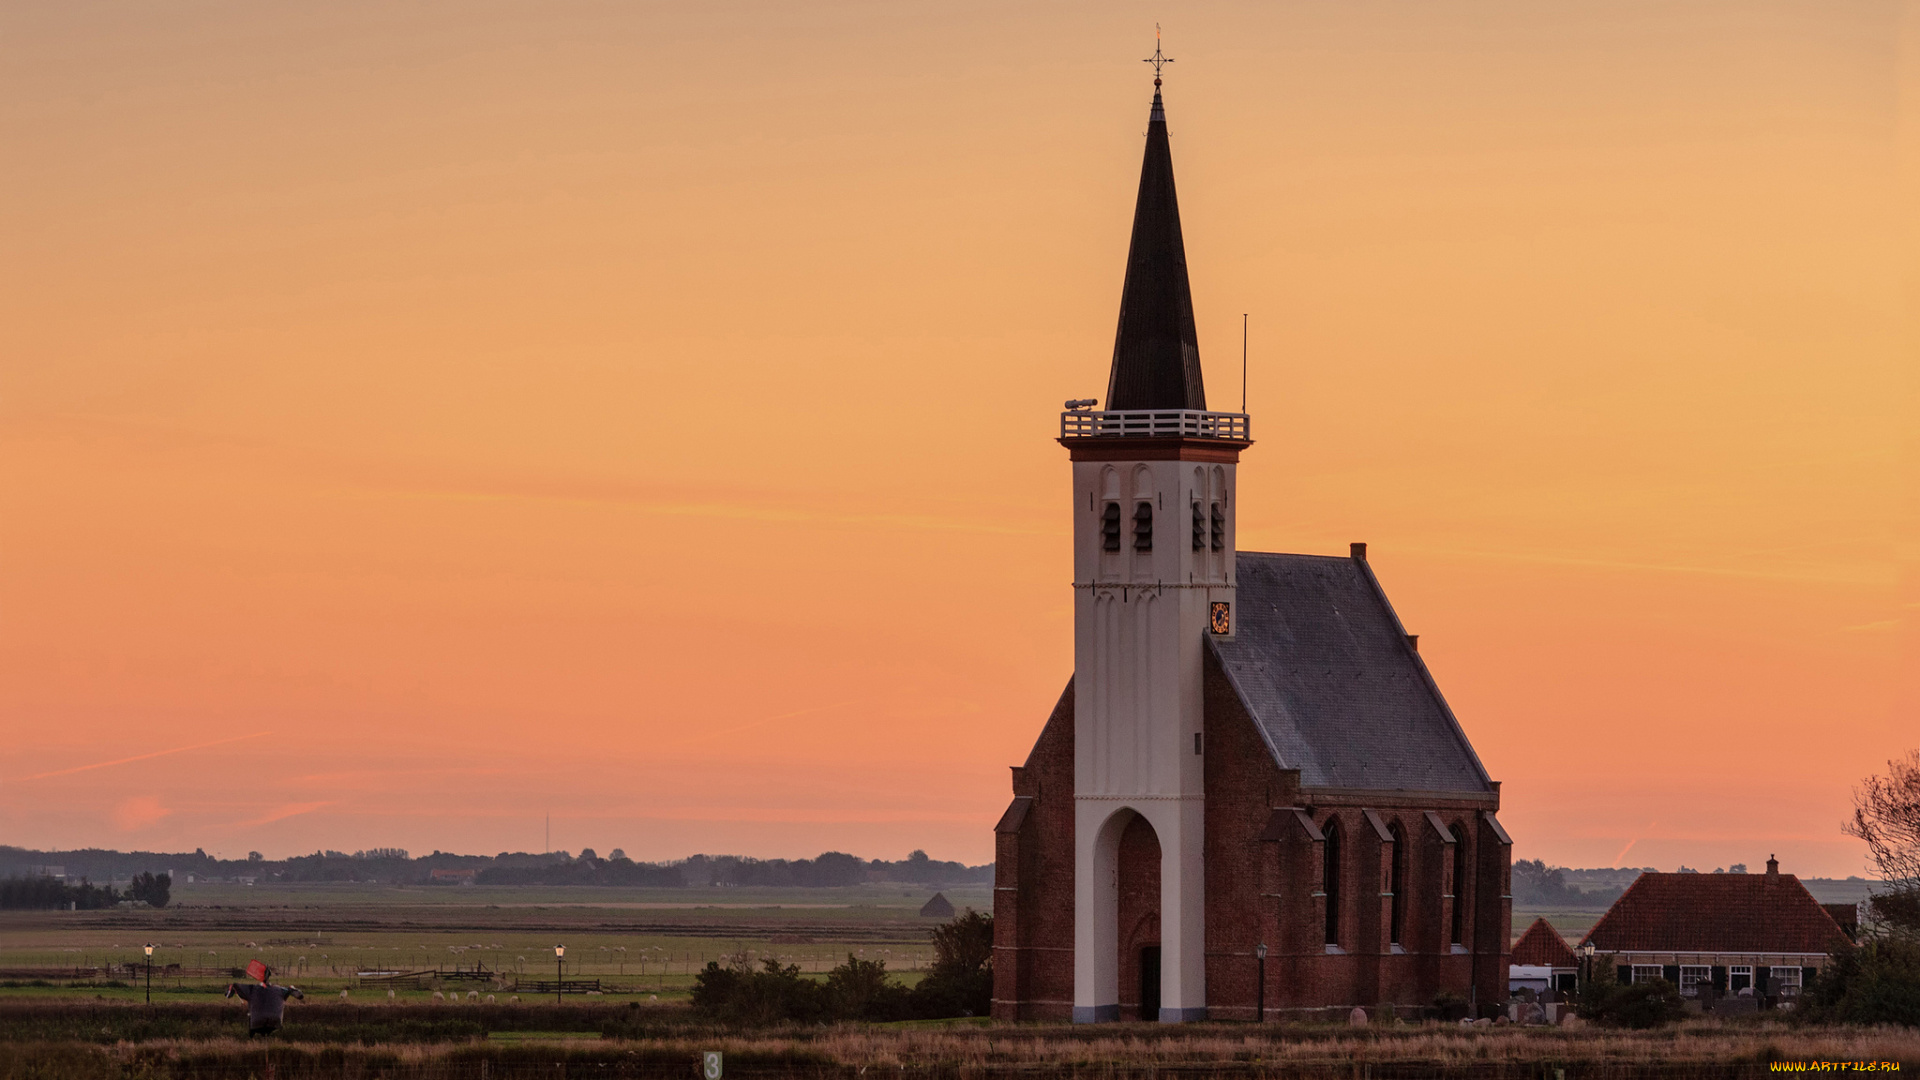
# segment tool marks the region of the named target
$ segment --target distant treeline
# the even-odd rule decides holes
[[[0,910],[51,910],[71,908],[85,910],[113,907],[126,900],[143,902],[157,908],[165,907],[170,900],[170,881],[167,876],[144,873],[133,878],[125,895],[110,886],[96,886],[84,879],[75,884],[44,876],[9,877],[0,880]]]
[[[1583,890],[1565,881],[1565,869],[1547,866],[1543,860],[1522,860],[1512,862],[1512,891],[1515,904],[1528,907],[1608,908],[1625,890],[1619,887]]]
[[[67,883],[85,879],[119,882],[147,873],[172,876],[175,889],[197,881],[312,882],[351,882],[414,885],[586,885],[658,887],[747,886],[827,887],[886,881],[934,887],[992,881],[992,863],[972,867],[959,862],[935,860],[916,850],[903,860],[868,859],[831,851],[812,859],[760,859],[731,855],[696,855],[684,860],[656,863],[632,861],[618,848],[603,859],[592,849],[546,853],[503,852],[491,857],[438,852],[415,858],[402,848],[377,848],[347,853],[331,849],[275,861],[250,851],[245,859],[221,859],[199,850],[189,853],[122,852],[97,849],[45,852],[0,845],[0,876],[48,880],[55,867]]]

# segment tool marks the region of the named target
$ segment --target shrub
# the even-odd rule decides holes
[[[828,974],[825,992],[834,1018],[882,1022],[906,1019],[915,1015],[916,998],[903,986],[888,977],[884,961],[866,961],[849,954],[846,963],[835,968]]]
[[[1864,1024],[1897,1024],[1920,1027],[1920,939],[1912,935],[1884,935],[1836,954],[1801,994],[1795,1011],[1803,1018],[1816,1021]]]
[[[741,957],[724,966],[712,961],[696,976],[691,998],[694,1009],[715,1019],[737,1025],[756,1026],[790,1022],[809,1023],[828,1018],[829,1010],[824,986],[804,977],[797,965],[781,966],[777,959],[767,958],[759,971],[755,970]]]
[[[1648,1029],[1677,1021],[1685,1016],[1684,1003],[1677,986],[1663,979],[1621,985],[1617,983],[1595,984],[1592,993],[1584,996],[1578,1007],[1579,1014],[1584,1018],[1608,1025],[1636,1029]]]
[[[1616,980],[1613,956],[1603,954],[1589,960],[1590,977],[1582,983],[1576,999],[1576,1010],[1582,1018],[1606,1025],[1639,1029],[1653,1028],[1681,1019],[1685,1014],[1684,1003],[1677,986],[1663,979],[1623,985]]]
[[[882,1022],[914,1018],[929,1019],[986,1015],[990,1008],[992,988],[992,917],[969,910],[932,930],[936,959],[925,978],[910,991],[890,978],[882,961],[865,961],[849,953],[846,962],[829,972],[824,985],[804,977],[797,966],[782,967],[776,960],[765,960],[757,971],[741,957],[724,966],[711,961],[696,977],[691,1000],[694,1010],[709,1020],[747,1026],[839,1020]]]

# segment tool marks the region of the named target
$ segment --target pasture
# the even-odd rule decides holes
[[[809,972],[825,972],[848,955],[881,960],[907,981],[932,958],[927,932],[937,921],[916,914],[935,890],[891,884],[825,889],[683,889],[408,887],[316,884],[259,886],[188,886],[167,909],[0,912],[0,998],[85,996],[112,999],[145,998],[145,944],[154,943],[154,1000],[194,1000],[221,989],[252,958],[275,967],[278,979],[336,999],[422,1001],[454,991],[506,1000],[518,984],[556,980],[555,945],[566,946],[562,979],[597,982],[600,993],[563,996],[669,1002],[684,999],[695,973],[714,959],[775,957]],[[957,907],[989,905],[987,886],[965,886],[944,890]],[[489,972],[493,978],[391,980],[391,972]]]
[[[1692,1022],[1653,1032],[1463,1027],[1439,1024],[1305,1025],[1010,1025],[968,1020],[728,1031],[701,1020],[684,1005],[695,973],[710,960],[772,958],[821,974],[852,954],[880,961],[910,984],[931,960],[930,920],[916,914],[933,890],[896,885],[817,889],[686,889],[411,887],[318,885],[186,886],[164,910],[0,912],[0,1079],[87,1080],[96,1077],[329,1077],[443,1080],[524,1077],[688,1077],[702,1051],[720,1050],[731,1077],[1303,1076],[1536,1078],[1761,1075],[1776,1061],[1852,1061],[1920,1067],[1920,1032],[1799,1027],[1780,1022]],[[271,1042],[245,1040],[243,1009],[218,997],[235,968],[262,958],[309,996],[289,1006],[286,1028]],[[1588,911],[1515,911],[1516,932],[1541,913],[1574,938],[1599,914]],[[591,982],[595,992],[532,993],[525,986],[554,980],[554,945],[566,945],[564,979]],[[958,908],[989,906],[990,890],[983,884],[942,890]],[[157,943],[152,1007],[145,1006],[143,943]],[[397,985],[380,972],[441,972]]]

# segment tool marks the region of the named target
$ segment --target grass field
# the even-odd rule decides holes
[[[516,979],[554,980],[554,945],[566,945],[565,979],[598,979],[611,997],[652,1002],[680,1000],[703,965],[732,956],[771,957],[822,973],[851,954],[883,961],[909,983],[932,956],[927,932],[935,921],[916,914],[933,890],[879,885],[837,889],[396,888],[355,885],[277,886],[199,886],[183,889],[168,909],[0,913],[0,998],[58,996],[78,990],[108,998],[144,997],[144,943],[155,943],[155,999],[186,1000],[223,988],[231,970],[259,958],[311,994],[387,997],[388,988],[360,973],[484,968],[503,977],[485,984],[458,984],[460,991],[506,998]],[[945,890],[957,907],[985,907],[991,900],[987,886]],[[428,1000],[454,983],[394,991],[395,1000]],[[59,972],[129,965],[95,977],[60,977]]]
[[[187,887],[169,909],[0,913],[0,1080],[209,1077],[501,1080],[522,1077],[689,1077],[702,1051],[720,1050],[730,1077],[1165,1077],[1234,1076],[1528,1078],[1761,1076],[1771,1061],[1868,1061],[1920,1069],[1920,1032],[1800,1028],[1776,1022],[1696,1022],[1648,1033],[1413,1025],[1008,1025],[972,1020],[739,1032],[705,1025],[682,1004],[701,965],[731,956],[774,957],[820,973],[852,954],[881,959],[910,983],[930,959],[929,920],[916,914],[931,890],[876,886],[842,889],[391,888],[349,885]],[[244,1041],[243,1009],[217,997],[235,967],[263,958],[310,996],[289,1006],[287,1027],[272,1043]],[[363,972],[472,968],[478,963],[501,977],[478,983],[445,982],[392,991]],[[513,991],[515,978],[552,980],[555,944],[567,945],[566,978],[599,979],[605,993],[553,996]],[[1599,911],[1515,911],[1515,932],[1542,914],[1575,940]],[[182,964],[183,975],[155,978],[151,1009],[138,973],[145,942],[158,942],[156,962]],[[944,890],[957,907],[989,905],[987,887]],[[87,970],[85,977],[58,977],[61,968]]]
[[[704,963],[734,956],[773,957],[818,974],[841,962],[848,953],[883,961],[909,983],[932,956],[926,933],[933,922],[916,914],[934,890],[887,884],[842,888],[718,888],[696,889],[405,887],[347,884],[304,885],[197,885],[182,888],[164,911],[0,912],[0,999],[58,993],[63,987],[6,984],[81,982],[108,999],[144,993],[135,987],[97,986],[98,980],[31,977],[31,973],[143,963],[142,944],[157,942],[154,994],[182,1001],[224,986],[230,970],[262,958],[290,981],[317,993],[385,996],[388,990],[359,972],[484,968],[505,976],[494,985],[461,985],[462,992],[510,993],[514,979],[554,979],[554,945],[567,946],[565,978],[599,979],[610,996],[653,1002],[681,1000]],[[1602,914],[1592,909],[1515,909],[1513,935],[1542,915],[1574,943]],[[985,884],[942,889],[957,907],[989,908],[992,891]],[[430,1000],[430,989],[395,991],[396,1000]],[[184,974],[167,976],[167,964],[179,964]],[[130,982],[123,970],[110,980]]]

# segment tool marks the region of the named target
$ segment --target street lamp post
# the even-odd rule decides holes
[[[1257,999],[1256,1022],[1264,1022],[1265,1016],[1264,1001],[1265,989],[1264,963],[1268,950],[1267,944],[1263,941],[1256,945],[1255,952],[1257,963]]]
[[[561,1004],[561,998],[563,978],[563,961],[565,950],[565,945],[555,945],[556,963],[556,1005]]]
[[[1591,942],[1582,946],[1580,950],[1583,960],[1583,970],[1580,989],[1584,993],[1588,988],[1593,975],[1593,958],[1597,948]]]
[[[146,1004],[151,1005],[151,985],[152,959],[155,945],[147,944],[143,946],[146,959],[146,983],[145,992]]]

